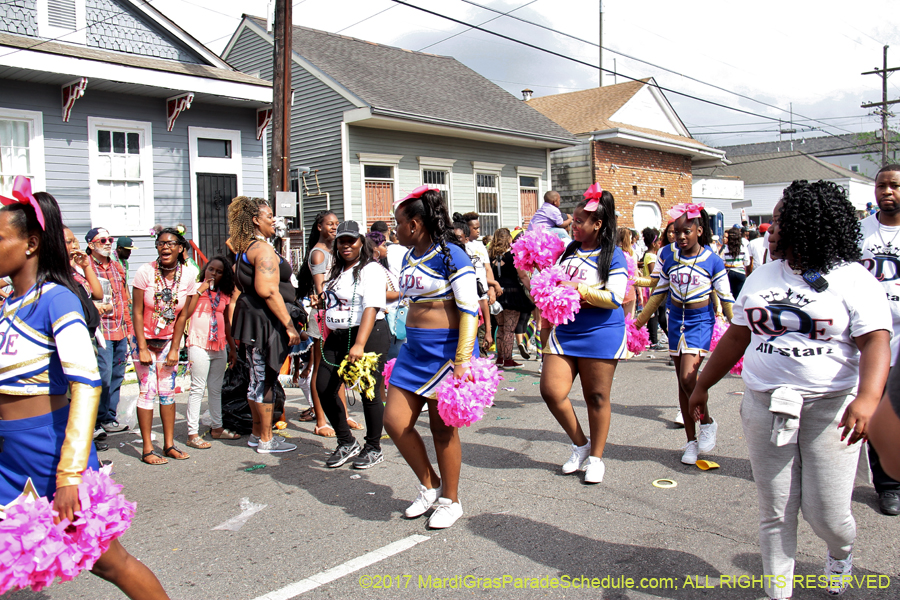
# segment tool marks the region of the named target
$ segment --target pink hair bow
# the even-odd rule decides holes
[[[675,221],[683,215],[687,215],[687,218],[692,219],[697,218],[701,216],[701,211],[706,207],[701,203],[683,203],[675,206],[666,213]]]
[[[416,188],[406,196],[394,202],[393,207],[395,211],[402,203],[403,203],[409,200],[421,198],[422,195],[427,191],[431,190],[435,191],[439,191],[438,188],[432,187],[427,185],[423,185]]]
[[[39,204],[32,193],[30,179],[23,176],[16,176],[13,184],[12,193],[13,198],[9,198],[4,196],[0,196],[0,201],[3,205],[26,204],[30,204],[34,209],[38,221],[43,231],[45,228],[45,221],[43,213]]]
[[[599,183],[593,183],[586,191],[584,194],[584,198],[589,200],[588,201],[584,208],[585,211],[590,212],[596,211],[599,205],[599,200],[602,196],[603,190]]]

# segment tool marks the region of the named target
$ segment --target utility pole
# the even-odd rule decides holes
[[[599,49],[599,86],[603,87],[603,45],[603,0],[599,0],[599,41],[598,45]]]
[[[899,103],[900,99],[888,101],[887,96],[887,80],[890,74],[895,71],[900,70],[900,67],[890,68],[887,67],[887,54],[889,46],[885,45],[883,48],[883,65],[882,69],[876,69],[872,71],[862,73],[863,75],[872,74],[878,74],[882,79],[882,102],[866,103],[862,104],[860,108],[865,108],[880,107],[873,112],[881,116],[882,124],[881,134],[882,140],[882,166],[888,165],[888,116],[895,116],[888,109],[888,105]]]
[[[273,75],[273,105],[271,133],[272,137],[271,152],[270,191],[271,198],[274,198],[276,191],[290,191],[290,137],[292,81],[291,77],[292,55],[292,0],[275,0]]]

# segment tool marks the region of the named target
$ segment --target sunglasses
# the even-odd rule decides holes
[[[100,244],[103,245],[107,244],[111,244],[114,242],[114,238],[110,237],[98,237],[93,240],[92,243]]]

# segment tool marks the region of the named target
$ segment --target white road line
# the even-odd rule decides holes
[[[288,600],[296,597],[308,591],[326,584],[397,554],[429,539],[429,536],[413,535],[392,543],[337,566],[254,599],[255,600]]]

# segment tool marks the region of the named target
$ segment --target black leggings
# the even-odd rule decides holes
[[[324,343],[323,358],[317,372],[316,387],[323,410],[335,432],[339,445],[354,444],[354,438],[348,425],[345,408],[338,395],[338,391],[343,382],[337,372],[342,361],[346,358],[349,348],[357,338],[358,326],[348,330],[335,329],[331,331]],[[364,348],[364,352],[377,352],[380,356],[375,374],[374,400],[369,400],[360,392],[366,424],[365,442],[369,445],[379,451],[383,426],[384,404],[383,405],[384,383],[382,373],[391,341],[387,323],[383,320],[377,320]]]
[[[658,344],[658,329],[660,326],[667,335],[667,332],[666,303],[662,303],[648,322],[648,330],[651,344]]]
[[[515,330],[515,334],[525,334],[527,331],[527,326],[531,316],[531,311],[526,312],[520,312],[517,324]]]

